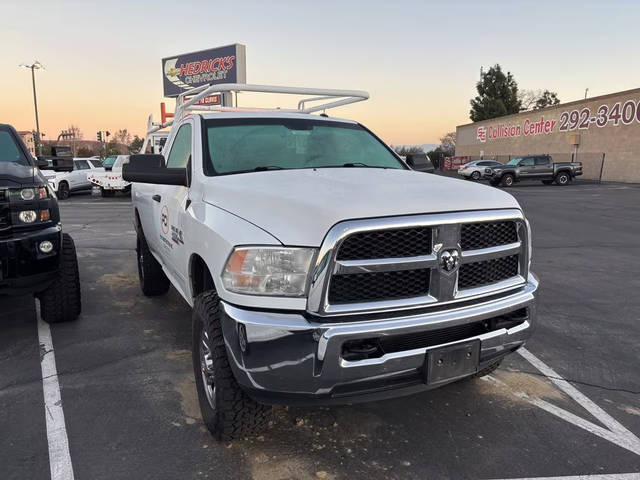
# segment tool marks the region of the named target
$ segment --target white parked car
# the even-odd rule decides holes
[[[70,171],[44,170],[41,171],[54,191],[56,191],[57,197],[61,200],[67,199],[72,192],[84,191],[91,190],[92,185],[88,178],[89,174],[100,172],[104,172],[104,168],[102,167],[99,159],[93,158],[73,158],[73,169]]]
[[[192,307],[192,357],[197,390],[203,421],[217,438],[241,438],[266,422],[267,404],[330,404],[383,399],[433,388],[467,377],[482,376],[494,371],[505,356],[523,346],[534,326],[537,279],[530,271],[531,241],[529,225],[516,199],[502,190],[413,171],[387,145],[357,121],[310,114],[368,98],[367,92],[232,84],[196,88],[178,97],[176,114],[162,155],[133,155],[122,173],[132,183],[133,218],[137,236],[137,259],[141,291],[148,296],[165,294],[172,285]],[[208,95],[236,91],[272,92],[305,95],[296,110],[246,111],[225,106],[215,113],[192,104]]]
[[[463,165],[458,169],[458,174],[468,179],[471,179],[477,181],[481,179],[485,176],[485,169],[502,165],[501,163],[496,161],[490,160],[480,160],[478,161],[473,161]]]
[[[103,197],[112,196],[119,191],[125,193],[129,192],[131,183],[123,180],[122,173],[122,167],[129,159],[130,155],[118,155],[104,158],[102,171],[93,172],[87,177],[91,185],[99,187]]]

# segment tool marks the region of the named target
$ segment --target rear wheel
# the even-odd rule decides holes
[[[480,180],[481,176],[481,173],[477,171],[475,171],[471,174],[471,178],[475,181],[476,181]]]
[[[151,252],[144,236],[138,235],[137,242],[137,260],[140,286],[142,291],[145,296],[156,296],[164,294],[169,290],[170,283],[161,266]]]
[[[56,323],[75,320],[81,312],[81,296],[78,267],[75,246],[71,237],[67,234],[62,234],[62,245],[60,255],[60,268],[57,277],[49,287],[44,291],[37,294],[40,301],[41,316],[43,320],[48,323]]]
[[[506,174],[502,177],[501,182],[501,184],[505,187],[509,187],[513,185],[514,181],[515,180],[513,175],[511,174]]]
[[[556,184],[559,185],[563,186],[567,185],[570,181],[570,177],[568,173],[564,172],[561,172],[556,175],[555,180]]]
[[[57,194],[58,199],[63,200],[67,199],[69,197],[70,193],[69,184],[65,181],[59,182]]]
[[[198,295],[194,302],[192,318],[192,358],[197,392],[203,421],[212,434],[219,440],[228,440],[253,434],[266,426],[269,407],[255,402],[241,389],[234,376],[229,363],[221,326],[219,299],[215,292],[209,291]]]

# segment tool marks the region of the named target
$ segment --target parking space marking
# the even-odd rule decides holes
[[[560,418],[640,456],[640,439],[622,425],[553,370],[524,347],[518,350],[519,354],[559,388],[598,420],[605,428],[588,421],[550,403],[538,398],[528,399],[531,403]]]
[[[502,479],[505,480],[640,480],[640,473],[627,473],[625,474],[600,474],[588,475],[566,476],[544,477],[526,477],[514,479]]]
[[[68,440],[60,391],[50,326],[42,320],[40,314],[39,302],[36,303],[41,365],[44,400],[51,480],[74,480],[74,475],[69,450]]]

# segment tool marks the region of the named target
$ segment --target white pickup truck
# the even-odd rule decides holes
[[[193,365],[203,421],[217,438],[227,439],[248,434],[264,424],[269,405],[354,403],[409,394],[493,371],[505,356],[521,347],[531,334],[536,318],[535,300],[539,282],[530,271],[531,238],[529,225],[518,202],[508,193],[486,186],[412,171],[387,145],[358,122],[311,114],[368,98],[366,92],[228,84],[195,89],[179,99],[164,155],[133,155],[124,169],[124,179],[134,182],[132,191],[139,277],[144,295],[163,295],[172,285],[192,307]],[[298,109],[265,111],[222,107],[215,113],[194,104],[207,94],[249,91],[312,95],[299,102]]]
[[[43,174],[57,195],[58,199],[62,200],[67,199],[72,192],[84,191],[91,190],[92,185],[87,176],[100,172],[104,172],[104,168],[101,165],[99,159],[91,157],[92,158],[74,158],[72,170],[66,171],[61,171],[46,169],[41,170]]]
[[[103,197],[114,196],[117,191],[125,193],[129,193],[131,183],[124,180],[122,176],[122,167],[129,159],[129,155],[118,155],[104,158],[102,171],[93,172],[87,177],[91,185],[99,187]]]

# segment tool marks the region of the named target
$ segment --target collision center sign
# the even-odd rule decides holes
[[[483,143],[489,140],[493,140],[507,138],[545,134],[549,134],[553,132],[557,123],[556,119],[549,120],[541,116],[539,120],[533,120],[527,119],[521,124],[516,124],[500,123],[493,125],[477,127],[476,139]]]
[[[164,58],[162,61],[164,97],[175,97],[189,89],[208,84],[233,83],[246,83],[246,61],[245,46],[240,44],[234,44],[221,47]]]

